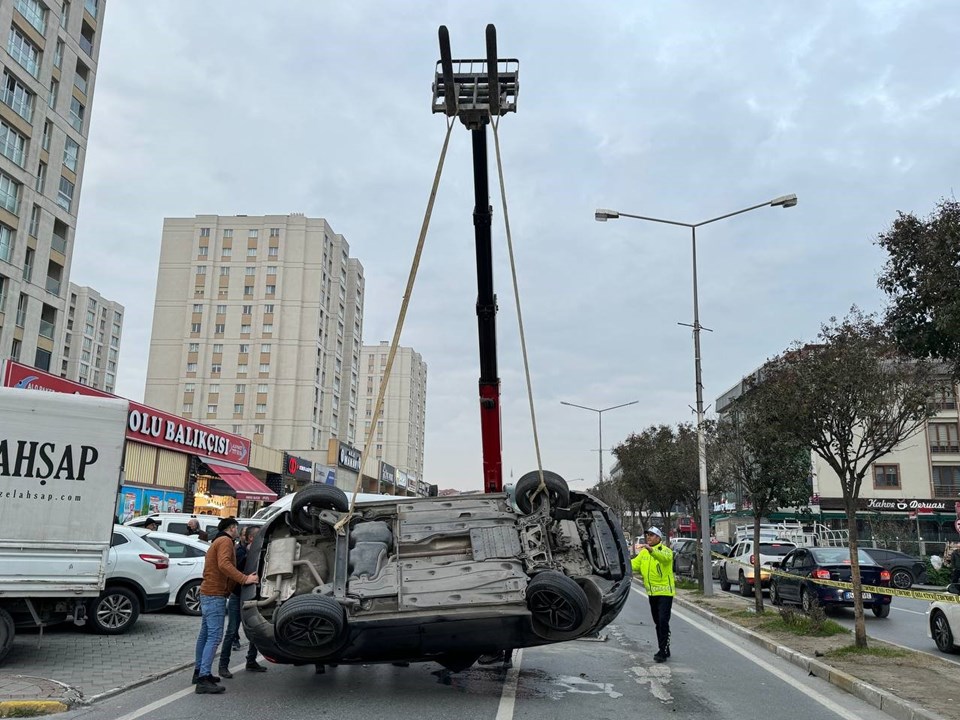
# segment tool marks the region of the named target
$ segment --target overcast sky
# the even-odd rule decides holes
[[[960,71],[956,47],[960,4],[949,0],[622,2],[363,2],[197,0],[107,0],[71,279],[126,305],[117,393],[142,400],[163,218],[205,214],[302,214],[326,218],[364,266],[367,283],[363,339],[367,345],[391,338],[445,129],[443,117],[429,111],[439,24],[449,26],[454,57],[483,57],[485,24],[497,25],[500,56],[520,59],[519,111],[502,118],[500,133],[543,463],[582,489],[598,478],[598,414],[559,405],[562,400],[599,409],[637,400],[638,404],[603,414],[603,447],[610,448],[650,424],[689,421],[695,397],[692,334],[678,322],[692,323],[691,258],[688,230],[632,220],[595,223],[596,207],[693,223],[794,192],[800,201],[795,209],[762,209],[706,227],[698,233],[701,316],[705,397],[710,404],[739,378],[796,340],[812,340],[822,322],[856,304],[872,312],[884,306],[875,280],[885,258],[873,240],[902,210],[928,215],[939,198],[954,194],[960,162]],[[425,479],[442,487],[481,488],[472,171],[469,132],[456,126],[402,342],[422,354],[428,369]],[[508,481],[536,467],[498,186],[490,152],[505,474]]]

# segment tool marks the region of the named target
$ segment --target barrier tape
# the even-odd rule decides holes
[[[908,590],[882,586],[877,586],[861,584],[861,592],[931,601],[939,601],[960,603],[960,595],[939,592],[918,590]],[[844,589],[853,590],[853,582],[830,580],[805,576],[801,580],[815,584]],[[761,565],[761,571],[774,575],[796,579],[799,576],[765,565]],[[711,552],[712,556],[752,569],[754,565],[733,559],[718,553]]]

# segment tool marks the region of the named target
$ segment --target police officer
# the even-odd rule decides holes
[[[649,527],[644,534],[644,542],[639,547],[639,553],[632,561],[632,570],[641,576],[648,596],[657,635],[658,651],[654,656],[654,660],[659,663],[665,662],[670,656],[670,633],[669,624],[675,590],[673,567],[673,551],[662,542],[663,536],[661,530],[656,527]]]

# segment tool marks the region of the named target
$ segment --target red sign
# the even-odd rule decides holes
[[[250,441],[245,438],[188,420],[129,400],[129,410],[126,434],[127,439],[216,460],[222,460],[247,465],[250,453]],[[34,368],[12,361],[7,361],[2,384],[7,387],[105,397],[117,397],[100,390],[52,375]]]

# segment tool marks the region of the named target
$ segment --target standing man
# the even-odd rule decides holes
[[[241,622],[241,586],[237,584],[227,602],[227,613],[228,621],[226,635],[224,639],[219,662],[219,670],[220,676],[228,679],[233,677],[229,667],[232,650],[239,650],[239,630]],[[248,552],[261,528],[255,526],[249,526],[241,534],[241,541],[236,551],[236,558],[237,568],[242,571],[245,567]],[[267,668],[257,662],[258,649],[248,636],[248,648],[245,669],[251,672],[266,672]]]
[[[670,631],[669,624],[675,590],[673,567],[673,551],[662,542],[662,533],[656,526],[645,530],[644,537],[645,542],[639,546],[639,554],[631,561],[633,571],[641,575],[649,600],[658,640],[658,651],[654,656],[654,660],[659,663],[665,662],[670,656]]]
[[[224,687],[216,684],[221,678],[212,675],[212,665],[219,644],[223,636],[227,599],[237,583],[244,585],[257,583],[259,579],[255,573],[247,575],[237,570],[234,546],[238,531],[238,524],[235,518],[229,517],[221,520],[218,525],[218,532],[207,551],[200,591],[200,600],[202,619],[196,645],[195,666],[193,676],[197,694],[218,694],[225,691]]]

